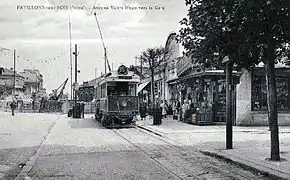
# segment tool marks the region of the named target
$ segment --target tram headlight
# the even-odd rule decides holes
[[[125,107],[127,106],[127,102],[125,101],[126,100],[122,101],[122,106]]]

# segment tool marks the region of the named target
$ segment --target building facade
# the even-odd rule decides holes
[[[176,40],[176,33],[172,32],[167,38],[165,45],[166,54],[165,54],[163,62],[160,65],[155,71],[154,77],[153,90],[153,94],[157,100],[165,100],[169,102],[173,101],[178,99],[177,84],[178,77],[177,74],[177,63],[180,57],[180,44]],[[143,101],[150,103],[151,95],[151,76],[150,71],[145,71],[148,73],[142,73],[145,78],[141,79],[141,83],[138,87],[138,91],[139,95]]]
[[[33,93],[42,92],[43,92],[43,78],[42,74],[40,74],[39,70],[35,69],[31,70],[32,69],[24,69],[24,71],[19,73],[20,75],[24,77],[24,80],[25,84],[24,84],[26,88],[25,89],[25,94],[29,95]]]
[[[82,82],[84,83],[80,85],[78,90],[77,93],[77,94],[79,101],[87,102],[91,102],[94,98],[95,92],[95,88],[97,80],[98,79],[93,79],[93,80]]]
[[[12,95],[13,91],[14,79],[14,73],[13,69],[1,68],[0,73],[0,96],[2,99],[8,96]],[[25,88],[24,83],[25,85],[24,78],[24,77],[20,75],[20,74],[16,72],[15,75],[15,95],[19,95],[23,93]]]
[[[170,33],[166,41],[165,46],[166,51],[168,52],[165,57],[165,61],[166,65],[165,64],[164,79],[164,100],[171,101],[173,101],[178,100],[179,96],[178,97],[177,86],[177,82],[178,78],[177,73],[177,63],[180,58],[180,44],[177,42],[176,37],[177,37],[176,33],[172,32],[173,33]]]
[[[242,74],[240,78],[240,82],[237,86],[237,92],[236,125],[251,125],[255,126],[264,125],[268,125],[268,118],[267,95],[267,91],[265,73],[264,67],[257,67],[250,70],[243,69]],[[289,67],[276,67],[276,71],[277,99],[278,117],[278,121],[279,125],[290,125],[290,69]]]

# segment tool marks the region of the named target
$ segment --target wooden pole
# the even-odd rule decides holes
[[[77,72],[78,74],[77,67],[77,55],[78,57],[77,50],[77,44],[75,44],[75,53],[74,51],[75,59],[75,86],[77,83]],[[74,91],[74,104],[76,108],[77,102],[77,97],[76,88]]]

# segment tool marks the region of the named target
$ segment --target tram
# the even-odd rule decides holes
[[[140,78],[132,72],[127,70],[128,69],[125,65],[120,65],[117,71],[112,71],[97,78],[97,82],[95,88],[95,109],[96,107],[95,115],[95,119],[100,122],[104,126],[108,128],[114,128],[119,127],[130,126],[134,124],[135,120],[134,116],[138,115],[139,107],[139,101],[137,93],[137,88]]]

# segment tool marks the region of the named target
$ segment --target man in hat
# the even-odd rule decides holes
[[[81,103],[81,117],[84,118],[84,115],[85,105],[83,101]]]

